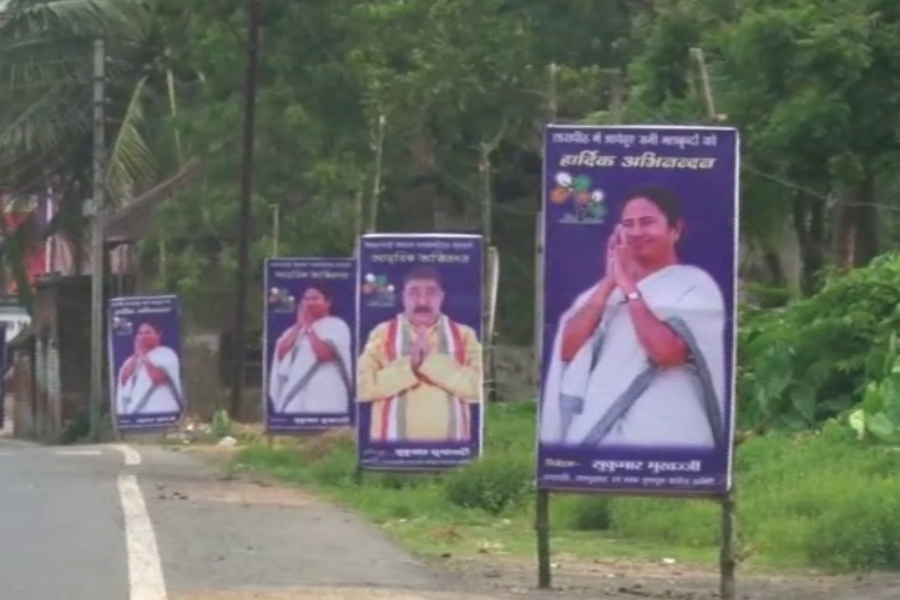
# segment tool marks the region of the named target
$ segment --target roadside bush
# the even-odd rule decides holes
[[[306,462],[308,471],[314,480],[324,485],[338,487],[347,487],[354,484],[356,457],[353,437],[349,432],[342,430],[336,430],[308,437],[300,440],[300,454]]]
[[[298,447],[289,447],[269,448],[261,444],[247,447],[240,452],[236,467],[247,467],[259,470],[287,482],[301,484],[313,482],[313,478],[307,469],[297,469],[297,464],[304,464],[305,460]]]
[[[211,424],[211,432],[216,438],[220,439],[232,435],[233,431],[232,422],[227,411],[223,410],[217,410],[213,416]]]
[[[580,496],[572,499],[572,501],[563,507],[563,513],[566,518],[563,524],[570,529],[578,531],[608,531],[612,525],[612,502],[609,498],[599,497]]]
[[[792,303],[782,309],[763,309],[745,308],[741,315],[738,345],[739,351],[738,387],[739,391],[739,416],[742,427],[763,427],[768,430],[801,431],[848,409],[860,400],[864,387],[875,369],[880,380],[891,334],[900,328],[900,254],[891,253],[876,258],[869,266],[846,273],[834,273],[828,276],[822,289],[813,296]]]
[[[500,455],[495,457],[489,456],[447,475],[443,483],[443,489],[447,500],[454,505],[465,508],[482,510],[492,515],[498,515],[509,507],[522,504],[527,498],[532,487],[534,464],[526,459]]]
[[[374,473],[365,475],[367,478],[371,478],[371,482],[376,485],[385,489],[392,490],[405,490],[412,489],[417,487],[426,481],[432,481],[433,477],[426,475],[411,473],[401,473],[388,472],[384,473]]]
[[[332,452],[321,457],[310,464],[310,469],[315,480],[325,485],[340,487],[348,487],[354,485],[355,469],[355,454],[338,447]]]
[[[623,539],[635,539],[670,545],[697,548],[716,546],[719,539],[719,528],[718,507],[713,503],[699,500],[633,498],[615,498],[611,505],[611,533]]]
[[[838,570],[900,570],[900,482],[884,480],[869,485],[864,488],[845,488],[841,504],[833,510],[819,516],[811,527],[806,542],[806,553],[811,564]]]
[[[91,422],[90,415],[90,410],[87,406],[78,410],[74,418],[66,423],[62,431],[60,438],[60,443],[64,445],[77,444],[89,438]]]
[[[755,562],[786,567],[813,566],[839,570],[900,569],[900,482],[892,480],[900,470],[900,450],[860,442],[851,428],[833,419],[814,431],[770,434],[751,438],[740,446],[735,459],[739,549]],[[533,418],[528,408],[491,406],[485,459],[441,476],[394,473],[367,473],[359,487],[352,482],[356,454],[350,436],[336,434],[301,440],[297,445],[271,449],[255,445],[242,451],[240,461],[293,482],[318,484],[320,491],[359,510],[378,523],[390,523],[392,532],[420,548],[426,545],[433,551],[464,552],[477,546],[474,540],[498,543],[513,552],[533,548]],[[594,557],[605,551],[670,556],[689,561],[714,554],[719,538],[719,508],[713,501],[633,498],[554,494],[551,506],[554,551]],[[433,531],[453,531],[436,541]]]

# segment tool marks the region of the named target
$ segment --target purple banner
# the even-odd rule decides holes
[[[186,397],[181,360],[181,347],[180,310],[178,298],[173,295],[158,295],[111,298],[108,307],[109,326],[108,330],[111,395],[117,429],[121,431],[154,430],[164,429],[176,423],[186,411]]]
[[[288,258],[267,259],[265,275],[266,303],[264,338],[265,357],[264,374],[264,394],[266,405],[266,430],[271,433],[300,432],[352,425],[352,403],[354,383],[354,342],[356,291],[355,284],[356,262],[352,259]]]
[[[3,371],[2,377],[0,377],[0,430],[4,429],[5,425],[6,383],[6,377],[10,372],[12,364],[10,353],[8,348],[7,335],[7,325],[0,321],[0,365],[2,365]]]
[[[361,237],[358,271],[358,343],[360,350],[357,369],[358,429],[359,464],[366,470],[439,470],[466,464],[481,455],[483,436],[483,370],[482,366],[483,280],[483,245],[481,236],[445,234],[374,234]]]
[[[541,489],[624,492],[656,495],[719,494],[730,489],[732,471],[739,146],[738,132],[730,128],[650,126],[548,126],[545,132],[543,357],[537,476]]]

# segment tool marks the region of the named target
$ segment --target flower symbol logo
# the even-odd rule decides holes
[[[294,307],[296,299],[288,290],[281,288],[273,287],[269,290],[268,297],[268,302],[271,306],[288,310]]]
[[[594,186],[591,177],[584,175],[574,176],[562,171],[557,173],[554,179],[555,184],[550,193],[550,200],[553,204],[562,205],[571,200],[575,210],[564,217],[564,222],[593,223],[602,222],[606,214],[605,199],[605,192],[598,188],[590,189]]]
[[[370,273],[365,275],[362,288],[364,294],[391,294],[394,290],[394,286],[388,282],[387,277],[383,275],[377,275]]]
[[[116,334],[121,335],[131,335],[133,331],[132,323],[128,320],[122,317],[118,316],[114,316],[113,321],[113,329]]]
[[[583,220],[589,219],[596,221],[602,220],[606,213],[606,207],[604,203],[605,195],[601,189],[596,189],[587,194],[587,198],[583,202],[576,199],[578,203],[578,219]]]
[[[372,273],[368,273],[364,276],[361,288],[363,294],[369,296],[373,306],[392,306],[395,298],[395,286],[389,282],[387,276],[383,275],[377,275]]]
[[[582,175],[574,177],[566,172],[558,172],[555,177],[555,185],[550,194],[551,201],[556,204],[562,204],[573,198],[579,204],[587,204],[590,200],[590,190],[592,183],[590,177]]]

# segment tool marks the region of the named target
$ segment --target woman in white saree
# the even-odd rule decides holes
[[[675,247],[684,231],[679,201],[665,189],[647,185],[627,195],[620,220],[607,244],[606,272],[599,282],[578,296],[559,321],[544,384],[540,423],[540,439],[543,444],[569,446],[617,446],[709,448],[725,444],[725,330],[727,318],[722,292],[709,274],[697,267],[679,264]]]
[[[161,330],[155,325],[144,321],[138,327],[134,342],[134,354],[124,362],[118,373],[116,392],[116,406],[118,415],[149,415],[175,413],[180,413],[184,407],[184,398],[179,357],[173,349],[161,344]]]
[[[349,326],[342,319],[330,315],[331,296],[320,286],[308,288],[302,296],[297,311],[296,323],[287,328],[277,340],[271,362],[267,389],[273,414],[344,414],[349,410],[352,386],[351,373],[351,334]]]

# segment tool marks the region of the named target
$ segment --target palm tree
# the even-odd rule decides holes
[[[175,108],[174,75],[162,59],[166,51],[152,31],[153,11],[146,0],[0,0],[0,13],[0,185],[17,190],[52,184],[63,193],[58,217],[41,235],[62,232],[73,244],[76,265],[81,265],[85,226],[81,204],[90,194],[92,130],[93,40],[102,36],[108,49],[107,72],[108,104],[106,189],[111,209],[121,206],[155,182],[156,169],[147,134],[147,109],[163,103],[170,112]],[[22,248],[34,241],[35,228],[20,228],[10,236],[0,218],[0,232],[8,243],[4,256],[26,304],[30,305]]]

